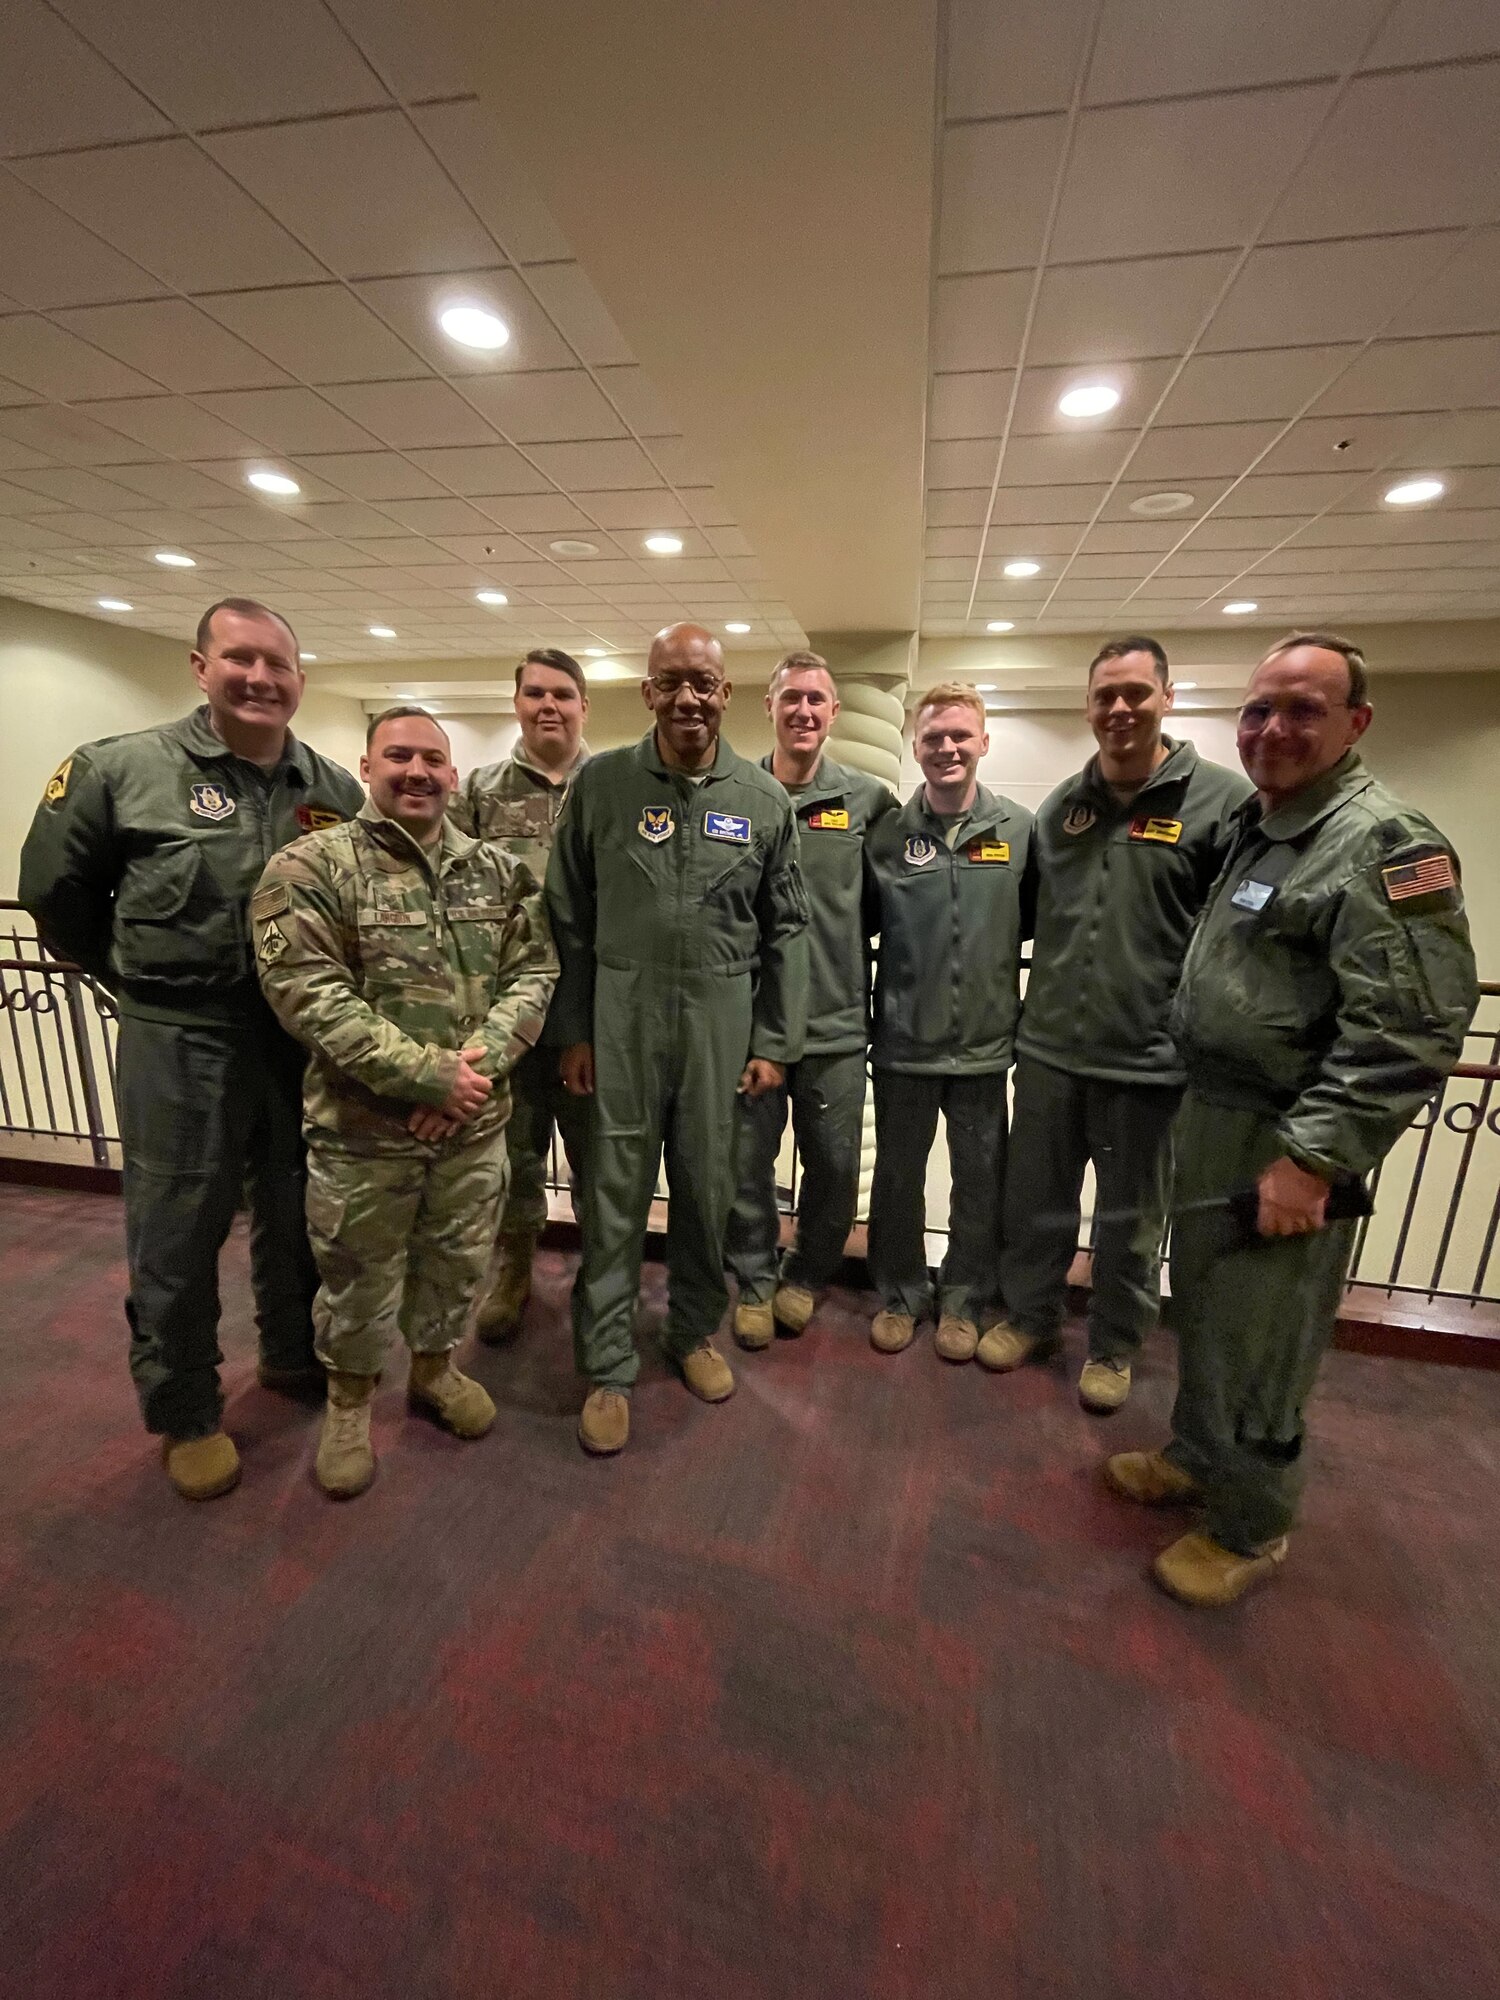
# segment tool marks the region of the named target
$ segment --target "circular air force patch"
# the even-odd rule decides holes
[[[218,786],[211,783],[204,782],[195,784],[190,788],[189,809],[194,815],[215,822],[225,820],[236,811],[236,801]]]

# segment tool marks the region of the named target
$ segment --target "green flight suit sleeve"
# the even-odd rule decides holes
[[[769,845],[756,902],[760,941],[749,1055],[785,1066],[800,1061],[806,1040],[809,970],[807,931],[810,913],[800,867],[798,829],[789,806]]]
[[[1333,919],[1329,962],[1338,985],[1337,1034],[1316,1079],[1281,1118],[1280,1131],[1287,1154],[1306,1168],[1330,1178],[1365,1175],[1377,1165],[1462,1056],[1464,1036],[1478,1003],[1477,969],[1466,920],[1457,888],[1393,903],[1386,890],[1386,870],[1446,850],[1429,843],[1363,867],[1346,886]]]
[[[560,967],[551,1015],[553,1038],[564,1046],[592,1041],[596,955],[597,886],[588,808],[589,770],[586,766],[574,783],[559,818],[547,867],[545,891],[547,913]]]
[[[113,922],[113,899],[121,872],[109,789],[84,748],[63,763],[48,784],[22,849],[18,895],[47,944],[59,956],[73,961],[96,978],[106,979]]]
[[[486,1018],[480,1035],[488,1053],[477,1066],[483,1074],[498,1078],[508,1074],[523,1054],[538,1041],[546,1021],[548,1007],[558,976],[558,962],[541,886],[524,863],[514,862],[510,891],[515,904],[500,948],[496,982],[499,995]]]
[[[440,1109],[459,1073],[459,1052],[416,1041],[372,1009],[357,990],[346,923],[335,887],[323,868],[298,851],[306,843],[296,843],[270,860],[251,901],[251,919],[259,981],[268,1003],[287,1032],[334,1067],[378,1095]]]

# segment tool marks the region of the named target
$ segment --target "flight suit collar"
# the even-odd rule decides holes
[[[733,775],[743,761],[721,734],[718,740],[715,762],[706,772],[687,774],[668,767],[660,756],[654,724],[638,746],[637,753],[647,770],[667,781],[678,779],[693,783],[695,788],[714,783]]]
[[[213,729],[208,706],[205,702],[187,715],[166,726],[164,732],[174,738],[197,763],[206,764],[232,760],[242,762]],[[311,786],[316,780],[316,769],[312,753],[288,730],[282,760],[272,775],[295,776],[303,786]]]
[[[794,807],[800,811],[803,807],[846,796],[850,789],[850,774],[824,752],[820,757],[812,778],[806,786],[794,794]],[[772,754],[767,754],[761,760],[761,767],[769,774],[774,775]]]
[[[406,866],[415,860],[429,873],[440,876],[447,873],[451,866],[464,859],[481,844],[478,840],[466,834],[446,814],[443,821],[440,840],[433,849],[424,849],[401,825],[382,814],[372,799],[367,797],[357,816],[379,846]]]
[[[1152,794],[1170,787],[1186,785],[1198,760],[1196,746],[1189,742],[1172,739],[1163,733],[1162,741],[1169,753],[1124,806],[1101,774],[1099,753],[1095,753],[1078,777],[1070,797],[1070,803],[1103,803],[1110,811],[1136,814],[1142,801]]]
[[[1291,841],[1299,838],[1369,786],[1374,780],[1352,748],[1332,768],[1270,813],[1262,815],[1258,798],[1252,798],[1243,809],[1250,824],[1256,824],[1261,835],[1272,841]]]
[[[1005,802],[989,792],[983,784],[978,784],[975,799],[964,822],[965,833],[979,834],[1010,819],[1010,812]],[[906,831],[917,832],[934,827],[946,835],[946,823],[930,811],[926,801],[925,782],[919,785],[898,815],[898,822]]]

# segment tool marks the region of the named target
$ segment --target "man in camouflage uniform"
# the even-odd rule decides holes
[[[204,704],[180,721],[82,746],[50,779],[22,853],[19,895],[47,942],[109,990],[120,1012],[117,1077],[129,1283],[130,1366],[148,1432],[163,1436],[166,1473],[184,1498],[208,1499],[231,1490],[241,1473],[235,1444],[221,1426],[218,1256],[246,1192],[262,1386],[293,1394],[321,1384],[310,1310],[317,1279],[304,1224],[305,1165],[300,1120],[303,1055],[267,1012],[256,982],[247,917],[250,894],[269,856],[310,830],[349,819],[363,803],[355,778],[296,739],[288,727],[305,687],[295,636],[280,615],[249,599],[225,599],[203,614],[191,659]]]
[[[314,1307],[318,1354],[328,1371],[328,1408],[317,1458],[318,1481],[332,1497],[351,1497],[368,1487],[376,1467],[369,1434],[371,1403],[390,1341],[398,1331],[411,1349],[409,1396],[462,1438],[482,1436],[494,1419],[494,1403],[451,1360],[489,1270],[506,1177],[505,1134],[509,1072],[541,1031],[557,970],[539,885],[524,864],[463,834],[445,815],[457,779],[445,733],[423,710],[397,706],[372,720],[362,769],[371,797],[354,822],[300,841],[269,864],[251,902],[256,955],[263,990],[280,1021],[311,1050],[304,1105],[309,1151],[308,1224],[322,1282]]]
[[[584,675],[576,660],[559,649],[531,651],[516,669],[514,702],[521,737],[509,759],[475,770],[451,802],[449,812],[465,832],[500,846],[543,881],[554,828],[574,776],[590,756],[582,734],[589,709]],[[587,1131],[589,1099],[570,1095],[562,1086],[558,1038],[546,1029],[536,1047],[521,1058],[511,1076],[512,1110],[506,1133],[511,1180],[500,1227],[497,1270],[475,1325],[480,1340],[499,1345],[516,1337],[530,1292],[534,1248],[547,1220],[546,1170],[554,1129],[560,1132],[573,1182],[577,1186]]]
[[[1333,1330],[1356,1223],[1328,1219],[1329,1199],[1370,1175],[1458,1060],[1479,993],[1453,850],[1427,818],[1398,800],[1368,773],[1353,748],[1371,721],[1364,659],[1346,639],[1297,633],[1273,650],[1254,672],[1239,722],[1239,754],[1257,794],[1239,809],[1236,839],[1188,951],[1170,1025],[1189,1080],[1178,1132],[1170,1269],[1180,1382],[1166,1451],[1120,1453],[1106,1462],[1106,1480],[1122,1495],[1143,1505],[1203,1504],[1203,1529],[1183,1536],[1156,1559],[1155,1580],[1184,1603],[1228,1605],[1285,1560],[1300,1480],[1304,1406]],[[1247,1191],[1256,1209],[1251,1234],[1226,1204]]]

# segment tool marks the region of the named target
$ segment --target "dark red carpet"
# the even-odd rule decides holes
[[[843,1294],[807,1337],[738,1361],[739,1395],[708,1410],[653,1364],[635,1395],[636,1439],[618,1462],[589,1463],[575,1446],[562,1258],[551,1256],[522,1346],[476,1363],[502,1408],[490,1438],[467,1446],[404,1414],[400,1357],[379,1403],[380,1479],[365,1498],[335,1506],[309,1480],[317,1417],[255,1388],[242,1243],[226,1268],[229,1422],[246,1458],[241,1489],[201,1508],[173,1496],[137,1423],[125,1373],[118,1207],[113,1199],[0,1189],[4,1443],[0,1453],[0,1988],[36,2000],[447,2000],[447,1996],[621,2000],[896,2000],[1491,2000],[1500,1990],[1500,1377],[1339,1354],[1313,1414],[1320,1443],[1307,1520],[1280,1581],[1219,1618],[1178,1610],[1143,1579],[1173,1524],[1110,1500],[1094,1477],[1101,1450],[1157,1440],[1169,1400],[1170,1349],[1157,1346],[1131,1408],[1105,1425],[1081,1413],[1060,1370],[998,1381],[919,1349],[879,1358]]]

